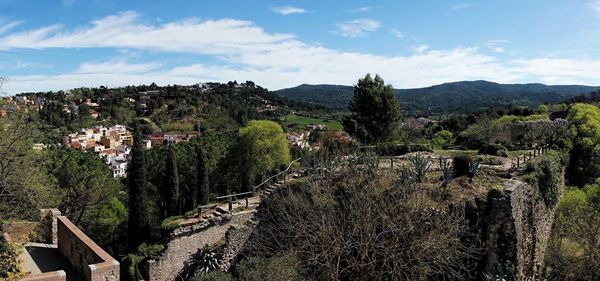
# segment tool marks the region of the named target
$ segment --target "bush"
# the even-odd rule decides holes
[[[526,170],[530,173],[527,178],[528,182],[536,186],[540,192],[546,205],[554,205],[558,202],[562,167],[561,163],[561,159],[558,154],[550,154],[543,157],[541,160],[528,163]]]
[[[288,256],[266,258],[260,257],[250,257],[241,261],[235,268],[235,272],[240,280],[254,281],[271,280],[287,280],[291,281],[296,280],[304,280],[297,266],[299,262],[295,256],[287,255]]]
[[[190,281],[233,281],[234,279],[230,273],[219,271],[213,271],[208,273],[197,275],[190,279]]]
[[[505,147],[499,144],[486,144],[482,145],[478,152],[478,154],[492,155],[497,156],[508,157],[508,149]]]
[[[19,254],[16,246],[6,241],[0,237],[0,279],[5,280],[18,280],[21,275],[17,259]]]
[[[467,155],[458,155],[453,158],[453,165],[454,177],[467,176],[470,174],[470,164],[472,161],[471,157]]]

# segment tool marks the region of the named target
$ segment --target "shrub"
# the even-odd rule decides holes
[[[458,155],[453,158],[453,165],[454,177],[466,176],[469,175],[470,171],[470,164],[472,161],[471,157],[467,155]]]
[[[18,257],[19,253],[15,245],[6,241],[0,237],[0,279],[5,280],[18,280],[21,274],[18,264]]]
[[[475,177],[479,173],[480,167],[479,162],[478,160],[474,160],[469,163],[469,174],[471,177]]]
[[[298,280],[304,280],[297,265],[299,262],[295,256],[289,255],[285,255],[287,256],[266,258],[260,257],[250,257],[241,261],[236,267],[235,272],[240,280],[254,281],[265,280],[287,280],[291,281]]]
[[[508,149],[505,147],[499,144],[486,144],[482,145],[478,152],[478,154],[492,155],[497,156],[508,157]]]
[[[230,273],[219,271],[213,271],[211,272],[210,272],[198,275],[191,278],[190,281],[233,281],[234,279]]]
[[[562,167],[561,163],[561,159],[558,154],[550,154],[543,157],[541,160],[528,163],[526,170],[530,173],[527,178],[528,182],[536,186],[540,192],[546,205],[553,205],[557,203],[559,196],[560,180]]]

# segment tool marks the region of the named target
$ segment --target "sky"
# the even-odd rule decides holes
[[[0,94],[14,94],[22,92],[60,90],[79,87],[120,86],[156,83],[160,85],[178,84],[186,85],[210,81],[222,82],[251,80],[262,86],[272,90],[296,86],[300,84],[338,84],[351,85],[367,73],[377,73],[396,88],[424,87],[447,82],[470,80],[487,80],[503,83],[531,83],[600,85],[600,0],[488,0],[476,1],[424,0],[415,1],[399,0],[370,1],[298,0],[281,1],[245,0],[195,1],[187,0],[152,1],[141,0],[0,0],[0,76],[8,78],[0,90]]]

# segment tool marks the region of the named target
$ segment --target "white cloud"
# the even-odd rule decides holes
[[[376,31],[380,27],[380,23],[377,21],[372,19],[368,19],[357,19],[337,24],[337,32],[342,35],[346,37],[357,38],[364,37],[370,32]]]
[[[93,21],[89,26],[67,29],[54,25],[0,36],[0,49],[99,48],[136,51],[149,49],[156,52],[196,54],[212,58],[211,63],[202,63],[192,60],[186,64],[168,67],[161,62],[147,61],[138,62],[142,57],[134,57],[136,64],[120,58],[101,62],[85,62],[67,73],[55,75],[30,75],[12,76],[3,88],[10,93],[67,89],[84,86],[122,86],[134,84],[191,84],[204,81],[252,80],[271,89],[289,87],[304,83],[325,83],[350,85],[367,72],[381,74],[388,82],[399,88],[421,87],[451,81],[484,79],[499,82],[521,82],[525,79],[550,83],[572,82],[593,84],[600,76],[600,61],[585,59],[557,59],[541,58],[501,61],[495,57],[481,52],[478,48],[457,48],[441,50],[423,44],[413,47],[413,53],[405,55],[379,55],[363,52],[337,50],[303,42],[293,35],[270,33],[251,22],[231,19],[209,20],[201,21],[193,18],[153,25],[139,23],[137,13],[126,12]],[[360,28],[352,34],[359,36],[380,27],[378,22],[367,29]]]
[[[0,20],[0,35],[1,35],[11,30],[16,27],[22,23],[21,21],[17,21],[5,22]]]
[[[400,39],[404,38],[405,36],[402,32],[394,28],[390,29],[390,30],[394,36]]]
[[[591,2],[590,1],[590,5],[593,10],[598,13],[600,13],[600,0],[595,0]]]
[[[504,45],[512,43],[512,42],[508,40],[504,40],[494,39],[492,40],[488,40],[485,44],[486,47],[490,50],[496,53],[504,53],[505,51]]]
[[[292,6],[281,6],[279,7],[275,7],[271,8],[272,11],[279,14],[283,15],[298,14],[306,13],[306,10],[304,9]]]
[[[475,4],[469,3],[460,3],[458,4],[453,5],[449,8],[453,11],[465,9],[471,8],[475,7]]]
[[[364,6],[366,7],[361,7],[356,9],[350,10],[347,12],[354,13],[359,13],[371,11],[374,8],[370,6]]]
[[[75,0],[62,0],[63,5],[68,7],[74,4]]]

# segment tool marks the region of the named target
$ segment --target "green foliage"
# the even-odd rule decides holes
[[[538,84],[500,84],[487,81],[466,81],[443,84],[420,89],[397,89],[393,91],[400,104],[410,103],[411,107],[407,114],[412,116],[425,115],[462,114],[474,112],[490,107],[497,108],[513,104],[517,101],[521,105],[533,108],[546,102],[555,103],[561,102],[586,92],[597,90],[593,87],[577,86],[550,86]],[[338,110],[344,110],[352,98],[353,88],[349,86],[331,85],[308,85],[304,84],[293,88],[281,90],[274,92],[278,95],[297,101],[326,106]]]
[[[169,217],[163,220],[160,227],[163,233],[171,233],[171,232],[179,227],[182,220],[182,216],[172,216],[174,217]]]
[[[476,158],[469,163],[469,176],[472,177],[476,177],[478,174],[480,170],[480,165],[478,160]]]
[[[283,166],[289,163],[291,159],[285,134],[280,125],[271,121],[262,120],[258,121],[254,120],[244,127],[239,130],[239,141],[237,145],[237,152],[241,158],[239,163],[243,176],[246,180],[245,184],[251,184],[275,169]],[[245,186],[242,188],[249,188],[249,186]]]
[[[321,118],[316,118],[291,114],[283,117],[283,121],[295,129],[304,130],[307,125],[318,124],[325,125],[327,129],[340,130],[343,128],[340,122],[334,120],[330,120]]]
[[[145,168],[146,161],[145,155],[142,150],[142,137],[139,126],[134,129],[134,142],[131,154],[131,160],[129,165],[127,181],[128,187],[128,206],[129,210],[128,229],[129,249],[136,249],[143,241],[147,241],[159,234],[152,230],[158,229],[160,219],[156,201],[153,197],[157,193],[148,182],[148,174]]]
[[[599,280],[600,276],[600,247],[598,247],[598,243],[600,236],[600,228],[596,227],[600,224],[600,180],[597,180],[594,184],[586,185],[584,189],[575,188],[569,189],[560,200],[558,205],[553,238],[551,241],[547,262],[561,278],[560,280],[584,280],[588,281]]]
[[[166,168],[167,176],[165,180],[161,189],[165,199],[166,207],[164,210],[167,216],[181,215],[181,205],[182,201],[180,199],[180,184],[178,168],[177,162],[176,155],[173,148],[169,147],[167,155],[166,164]]]
[[[569,182],[578,186],[582,186],[593,181],[600,176],[600,110],[596,105],[582,104],[574,104],[570,109],[567,118],[571,126],[571,134],[574,140],[574,145],[571,153],[571,157],[567,173]]]
[[[194,254],[190,261],[188,261],[187,266],[188,270],[195,276],[201,275],[217,270],[219,267],[219,259],[216,252],[209,249],[208,245],[205,245]]]
[[[33,150],[33,139],[37,127],[35,121],[24,115],[15,114],[8,118],[0,118],[0,220],[12,218],[19,219],[38,219],[37,209],[58,205],[62,194],[56,190],[56,185],[44,171],[44,155]]]
[[[416,154],[416,155],[409,157],[409,161],[411,164],[413,169],[413,173],[415,178],[417,182],[422,182],[426,174],[430,168],[432,163],[430,159],[429,158],[425,156],[420,154]]]
[[[84,152],[78,150],[61,147],[53,147],[46,151],[46,158],[45,165],[50,176],[55,180],[57,185],[60,189],[61,201],[59,208],[63,215],[67,216],[76,224],[90,224],[97,218],[86,216],[89,211],[95,212],[97,208],[102,208],[112,204],[110,200],[116,197],[121,190],[120,182],[112,177],[112,173],[106,163],[94,153]],[[114,206],[118,200],[112,202]]]
[[[16,280],[17,277],[19,277],[20,273],[18,258],[19,253],[16,245],[5,241],[1,236],[0,238],[0,278],[3,280]]]
[[[472,161],[471,157],[467,155],[458,155],[454,157],[453,158],[453,169],[454,177],[467,176],[470,174],[470,164]]]
[[[486,144],[482,145],[478,152],[478,154],[492,155],[497,156],[508,157],[508,149],[502,145],[498,144]]]
[[[554,206],[557,202],[560,195],[559,193],[561,182],[561,173],[562,169],[561,160],[556,154],[548,154],[543,156],[540,161],[530,162],[527,167],[529,174],[527,178],[529,182],[537,186],[547,206]]]
[[[433,140],[432,140],[434,144],[440,147],[444,147],[449,145],[451,144],[454,137],[452,133],[450,131],[446,130],[442,130],[435,133]]]
[[[200,149],[199,145],[196,151],[197,163],[197,183],[198,205],[204,205],[208,204],[210,191],[209,178],[209,174],[207,165],[205,163],[206,160],[201,148]]]
[[[373,78],[368,74],[363,78],[359,79],[357,84],[354,88],[354,94],[349,104],[349,109],[352,115],[343,120],[344,130],[363,143],[375,143],[388,140],[395,131],[401,117],[398,103],[394,95],[392,85],[385,85],[383,79],[377,75]]]
[[[452,181],[453,177],[453,169],[449,162],[444,160],[441,160],[442,180],[442,187],[445,187]]]
[[[495,124],[503,124],[521,122],[532,121],[548,119],[548,115],[544,114],[536,114],[538,115],[521,116],[509,115],[505,115],[495,120]]]

